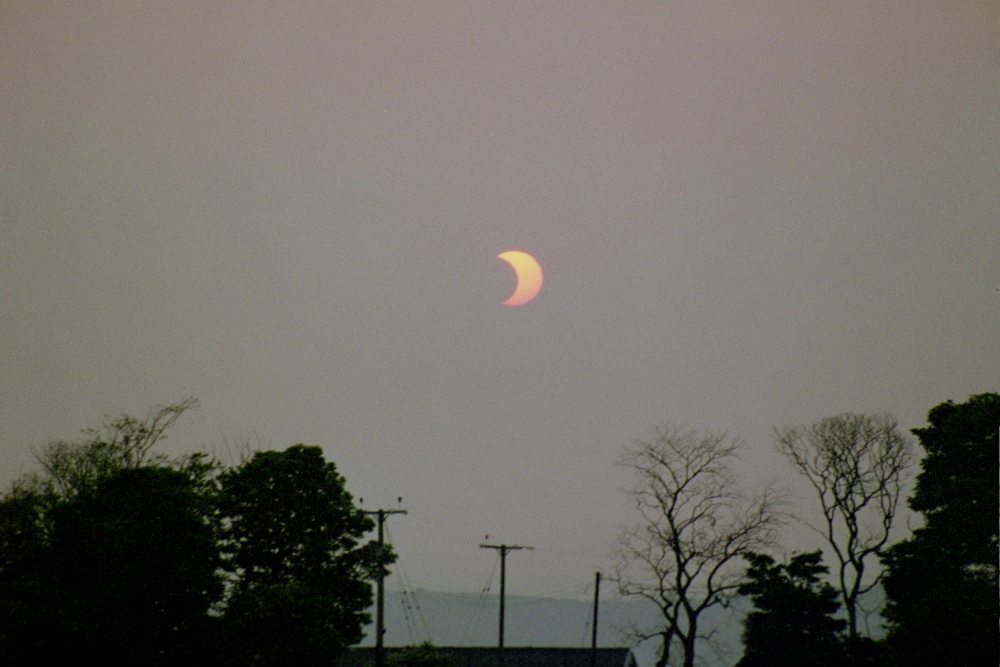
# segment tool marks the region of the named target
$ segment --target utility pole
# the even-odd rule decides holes
[[[520,550],[525,549],[530,551],[533,547],[528,546],[499,544],[501,545],[481,544],[479,548],[492,549],[496,550],[500,553],[501,563],[500,594],[499,629],[499,635],[498,646],[501,666],[503,664],[504,634],[505,602],[505,564],[506,556],[509,551]]]
[[[385,632],[384,623],[384,566],[380,562],[377,582],[376,632],[376,667],[384,667],[385,657],[383,638]],[[379,509],[372,511],[364,511],[364,514],[376,516],[377,520],[379,553],[380,560],[384,555],[384,524],[387,517],[393,514],[407,514],[406,509]]]
[[[598,616],[599,592],[600,588],[601,576],[600,572],[598,571],[595,578],[595,588],[593,608],[592,636],[591,657],[591,667],[596,667],[597,653]]]

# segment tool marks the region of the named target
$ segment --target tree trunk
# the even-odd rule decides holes
[[[694,641],[692,640],[685,639],[684,644],[684,650],[683,663],[684,667],[694,667],[695,663],[695,652]]]
[[[689,625],[687,634],[683,638],[683,647],[684,651],[683,662],[684,667],[694,667],[695,663],[695,646],[697,638],[697,617],[692,615],[689,619]]]
[[[672,640],[672,636],[666,633],[662,634],[662,640],[663,644],[658,658],[655,664],[655,667],[668,667],[669,663],[671,646]]]
[[[857,602],[857,595],[852,595],[845,600],[845,605],[848,617],[848,637],[851,643],[855,643],[858,637],[858,631],[857,627],[858,623]]]

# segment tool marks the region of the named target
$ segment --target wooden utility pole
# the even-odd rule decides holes
[[[481,544],[479,548],[492,549],[496,550],[500,553],[501,563],[500,594],[499,629],[499,633],[498,646],[501,664],[503,664],[504,634],[505,602],[505,564],[506,556],[509,551],[520,550],[525,549],[530,551],[533,547],[528,546],[500,544],[502,545]]]
[[[385,667],[385,656],[383,638],[385,632],[384,623],[384,566],[380,561],[377,583],[376,630],[376,667]],[[364,511],[365,514],[377,517],[379,556],[381,561],[384,555],[384,522],[389,515],[396,514],[407,514],[406,509],[399,509],[391,510],[380,509],[372,511]]]
[[[592,635],[591,658],[591,667],[596,667],[597,653],[598,618],[598,610],[601,575],[598,571],[595,577],[595,588],[593,608]]]

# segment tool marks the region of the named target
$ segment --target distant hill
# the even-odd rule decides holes
[[[429,641],[438,646],[495,646],[498,638],[499,597],[493,594],[487,595],[431,592],[419,589],[411,593],[387,591],[385,609],[385,646],[404,646]],[[593,601],[577,599],[516,596],[508,595],[506,600],[505,646],[563,647],[590,647]],[[655,627],[659,612],[648,603],[637,600],[609,599],[599,601],[598,646],[634,648],[641,667],[649,667],[655,659],[655,646],[652,641],[637,647],[628,630],[637,627]],[[741,654],[742,611],[731,609],[713,609],[705,616],[704,631],[716,630],[711,647],[705,646],[702,650],[706,665],[723,667],[734,664]],[[374,624],[365,629],[366,637],[361,646],[374,645]]]
[[[385,609],[386,627],[385,646],[405,646],[429,641],[438,646],[495,646],[498,638],[498,619],[499,597],[495,595],[432,592],[419,589],[413,592],[387,591]],[[506,601],[505,646],[560,647],[590,647],[593,600],[508,595]],[[655,628],[659,612],[646,601],[628,599],[609,599],[599,601],[598,645],[602,647],[629,647],[634,649],[640,667],[653,667],[657,645],[651,641],[638,646],[628,633],[631,628]],[[750,608],[749,600],[740,599],[727,609],[713,608],[703,616],[702,628],[706,633],[714,631],[711,642],[699,646],[699,659],[705,667],[729,667],[737,661],[742,653],[741,635],[743,619]],[[880,588],[867,595],[866,608],[880,608],[883,598]],[[870,619],[872,634],[881,638],[880,618],[875,614]],[[374,624],[365,627],[366,637],[361,646],[374,645]]]

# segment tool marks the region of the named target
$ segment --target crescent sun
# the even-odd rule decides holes
[[[510,264],[516,273],[517,285],[513,294],[502,304],[506,306],[520,306],[532,301],[540,291],[543,283],[543,273],[541,267],[535,258],[529,254],[521,251],[512,250],[499,254],[498,258]]]

